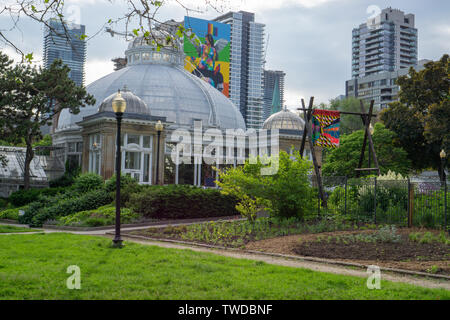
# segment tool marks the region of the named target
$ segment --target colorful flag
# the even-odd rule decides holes
[[[339,132],[340,122],[340,111],[318,110],[314,110],[312,116],[312,127],[313,143],[315,146],[319,146],[327,148],[338,148],[339,146],[340,130]]]

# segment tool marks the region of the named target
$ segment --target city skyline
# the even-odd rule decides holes
[[[317,103],[325,102],[345,92],[344,82],[351,77],[351,51],[352,45],[350,30],[370,16],[366,11],[369,6],[376,5],[381,9],[391,7],[416,15],[416,27],[419,31],[419,39],[418,59],[428,59],[437,60],[447,51],[450,40],[450,24],[445,17],[450,5],[447,1],[438,1],[433,2],[443,10],[436,10],[419,1],[381,1],[377,2],[348,0],[336,1],[331,0],[313,1],[299,0],[297,1],[282,1],[275,3],[260,3],[253,1],[231,1],[231,5],[223,13],[229,10],[247,10],[255,13],[257,21],[266,25],[266,34],[270,36],[266,59],[266,69],[284,70],[286,74],[286,106],[298,105],[299,99],[314,96]],[[120,55],[128,44],[122,39],[102,32],[88,42],[86,68],[86,85],[113,71],[115,65],[110,60]],[[86,25],[87,35],[91,36],[100,29],[109,16],[114,17],[120,14],[123,6],[119,4],[113,6],[103,1],[72,0],[67,4],[75,4],[80,7],[80,22]],[[22,46],[26,52],[33,52],[36,60],[41,62],[43,56],[41,40],[42,29],[36,28],[36,23],[22,19],[21,24],[22,34],[13,32],[9,35]],[[169,3],[160,13],[161,20],[168,19],[182,20],[185,10]],[[211,9],[203,14],[196,14],[191,16],[208,19],[216,17],[221,14]],[[2,46],[1,50],[16,58],[12,49]],[[100,18],[96,13],[101,6],[103,14]],[[5,22],[8,17],[2,16],[0,22]]]

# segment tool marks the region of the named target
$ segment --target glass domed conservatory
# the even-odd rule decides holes
[[[234,130],[244,134],[246,129],[244,120],[239,110],[229,99],[211,85],[184,69],[184,53],[172,46],[163,46],[160,51],[140,37],[136,37],[129,45],[125,53],[127,60],[127,66],[106,76],[101,78],[87,86],[87,91],[95,97],[96,105],[83,108],[75,115],[64,109],[55,118],[53,122],[52,134],[54,146],[64,150],[63,161],[82,166],[82,172],[95,172],[107,179],[115,173],[116,118],[111,106],[112,100],[119,89],[128,106],[122,120],[122,172],[132,176],[144,184],[154,184],[158,181],[165,184],[187,184],[213,186],[216,175],[211,166],[197,160],[197,156],[202,154],[203,150],[195,150],[195,130],[201,127],[202,133],[214,130],[221,132]],[[285,110],[271,116],[264,125],[264,129],[280,129],[280,148],[287,150],[299,146],[303,129],[302,119],[289,111]],[[179,164],[172,159],[172,150],[177,147],[177,141],[173,140],[174,133],[182,130],[193,134],[194,138],[184,146],[192,160],[190,164]],[[226,161],[227,165],[235,165],[242,163],[249,151],[247,145],[242,148],[237,147],[231,152],[233,159]],[[158,149],[158,133],[154,127],[159,120],[165,127],[161,134]],[[156,173],[156,167],[162,168]],[[227,152],[224,147],[223,154]]]

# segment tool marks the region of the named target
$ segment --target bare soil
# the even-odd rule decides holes
[[[365,231],[354,231],[332,232],[317,234],[300,235],[281,237],[248,243],[246,249],[257,251],[303,256],[331,259],[346,262],[352,262],[367,265],[373,264],[385,267],[396,268],[416,271],[450,275],[450,249],[448,245],[436,242],[429,244],[422,244],[410,241],[408,237],[409,233],[417,230],[400,229],[399,232],[402,237],[402,241],[398,243],[385,243],[379,242],[375,243],[359,242],[338,243],[333,239],[328,240],[328,237],[333,237],[351,234],[366,233],[373,233],[373,230]]]

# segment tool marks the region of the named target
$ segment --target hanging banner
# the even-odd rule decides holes
[[[339,146],[340,130],[339,132],[340,124],[340,111],[318,110],[314,110],[312,116],[312,128],[313,142],[314,146],[320,146],[326,148],[338,148]]]

